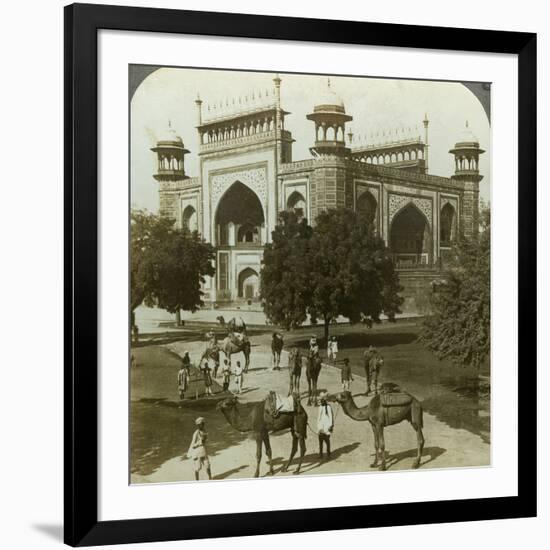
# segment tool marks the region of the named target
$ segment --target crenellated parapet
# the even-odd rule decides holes
[[[369,136],[355,135],[351,130],[348,134],[348,144],[351,149],[350,157],[354,160],[370,164],[390,166],[404,170],[427,173],[427,153],[428,149],[427,138],[422,139],[419,128],[416,126],[412,128],[404,128],[374,133]],[[426,118],[425,123],[426,130],[428,122]]]

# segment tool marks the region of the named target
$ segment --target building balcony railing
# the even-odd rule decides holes
[[[423,253],[419,254],[413,253],[395,253],[393,256],[394,265],[397,270],[431,270],[436,269],[440,266],[430,261],[429,253]]]

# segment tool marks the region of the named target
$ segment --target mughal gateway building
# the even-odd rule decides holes
[[[428,118],[422,121],[422,135],[392,133],[378,143],[360,144],[345,127],[353,118],[328,82],[307,118],[311,121],[311,158],[294,161],[292,155],[293,138],[284,121],[289,114],[281,104],[280,93],[282,81],[277,75],[273,80],[273,89],[231,102],[205,113],[201,99],[196,100],[197,131],[199,136],[199,174],[190,178],[185,171],[185,155],[189,153],[180,137],[171,127],[152,150],[157,156],[157,169],[154,177],[159,186],[160,213],[176,220],[177,225],[196,230],[216,248],[216,275],[205,284],[205,300],[220,307],[259,302],[259,281],[264,245],[269,242],[281,211],[291,209],[314,225],[317,214],[324,209],[343,207],[365,212],[392,253],[404,290],[404,311],[420,311],[426,306],[431,282],[436,279],[457,235],[472,236],[478,228],[479,184],[483,176],[479,172],[479,156],[484,152],[467,126],[449,153],[454,156],[454,174],[449,178],[428,174]]]

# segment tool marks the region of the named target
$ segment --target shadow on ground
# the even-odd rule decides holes
[[[411,461],[411,466],[417,454],[417,449],[413,448],[406,451],[387,455],[386,460],[386,464],[387,468],[393,467],[402,461],[408,459]],[[424,447],[422,455],[422,459],[420,463],[420,467],[424,466],[437,458],[446,452],[446,449],[436,446]],[[423,459],[429,457],[425,460]]]
[[[180,407],[175,403],[159,401],[154,403],[141,401],[132,403],[131,410],[132,433],[131,442],[131,472],[143,475],[149,475],[167,461],[178,457],[185,458],[193,434],[196,428],[195,421],[198,416],[202,416],[205,420],[208,434],[208,451],[210,456],[214,456],[224,449],[241,444],[248,436],[230,428],[220,412],[216,410],[216,404],[219,399],[212,399],[186,403]]]
[[[317,447],[316,450],[308,453],[304,456],[300,473],[307,473],[319,467],[323,463],[320,458]],[[332,450],[331,458],[326,461],[332,461],[352,452],[362,443],[358,442],[355,442]],[[276,473],[281,472],[289,457],[277,457],[272,460],[273,467],[278,467],[275,472]],[[295,456],[289,467],[289,471],[295,471],[300,458]],[[289,444],[288,445],[288,453],[290,453],[292,443],[291,436],[287,435]]]

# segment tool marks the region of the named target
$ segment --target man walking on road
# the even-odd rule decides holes
[[[236,393],[241,395],[243,383],[243,368],[241,365],[240,361],[236,361],[235,374]]]
[[[205,429],[205,421],[203,417],[198,417],[195,422],[197,428],[192,437],[191,443],[188,452],[188,456],[193,459],[193,463],[195,478],[198,482],[200,470],[204,468],[206,471],[208,479],[212,480],[211,467],[206,447],[207,433]]]

